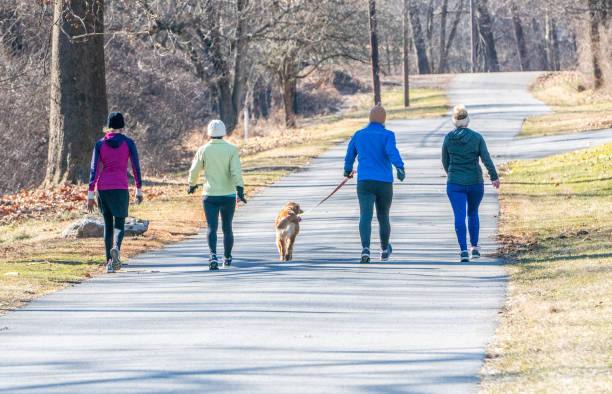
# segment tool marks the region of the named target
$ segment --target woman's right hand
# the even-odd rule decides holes
[[[93,199],[87,199],[87,209],[90,213],[94,211],[95,205],[95,200]]]
[[[492,185],[497,189],[501,188],[500,187],[500,181],[498,180],[494,180],[496,181],[492,181]]]

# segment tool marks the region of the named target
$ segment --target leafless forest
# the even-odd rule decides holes
[[[252,122],[276,122],[289,128],[296,126],[298,118],[336,111],[345,95],[369,88],[370,38],[368,28],[368,0],[72,0],[69,6],[60,1],[0,0],[0,195],[47,182],[83,180],[82,171],[66,177],[47,165],[49,155],[91,155],[91,141],[67,138],[65,150],[50,150],[57,142],[50,143],[50,128],[56,127],[62,114],[50,102],[52,80],[64,77],[68,67],[74,79],[90,81],[100,75],[91,92],[72,97],[74,102],[93,100],[100,104],[92,110],[75,104],[65,119],[77,119],[101,132],[100,114],[114,109],[125,113],[129,132],[138,141],[146,176],[184,168],[181,153],[186,137],[212,117],[221,117],[231,130],[240,124],[244,108],[248,108]],[[612,8],[610,0],[379,0],[375,2],[381,75],[401,75],[404,43],[403,10],[407,6],[406,40],[411,74],[471,72],[472,66],[471,45],[472,17],[476,40],[474,70],[478,72],[579,69],[595,88],[612,89]],[[89,46],[89,52],[75,52],[53,62],[53,47],[64,53],[72,45]]]

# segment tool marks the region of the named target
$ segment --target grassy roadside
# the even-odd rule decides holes
[[[496,335],[489,347],[483,373],[482,391],[487,393],[550,392],[608,392],[612,386],[612,168],[612,143],[586,150],[537,160],[510,163],[502,171],[500,238],[503,254],[507,257],[511,276],[508,288],[507,301]]]
[[[571,133],[608,128],[612,128],[612,96],[604,92],[585,88],[585,84],[580,73],[576,72],[558,72],[542,74],[531,86],[531,93],[536,97],[549,105],[555,113],[531,117],[526,119],[518,137],[528,137]]]
[[[0,314],[20,306],[39,296],[103,273],[103,243],[101,239],[66,240],[60,237],[61,231],[71,222],[85,214],[84,209],[79,208],[71,211],[58,210],[45,216],[0,225]],[[356,97],[353,108],[342,116],[329,116],[304,122],[304,127],[293,130],[281,130],[273,136],[251,138],[247,143],[231,136],[230,141],[238,146],[241,152],[247,196],[255,195],[257,191],[288,173],[305,165],[333,145],[346,139],[366,123],[370,100],[369,96]],[[149,230],[144,236],[126,239],[122,248],[122,256],[128,257],[178,241],[196,233],[204,224],[200,196],[186,196],[185,188],[186,173],[179,173],[160,178],[148,178],[144,196],[154,197],[139,206],[131,205],[130,215],[150,220]],[[403,109],[400,88],[383,91],[383,102],[389,114],[389,119],[400,118],[417,118],[443,116],[448,112],[449,104],[443,91],[430,89],[416,89],[411,92],[411,108]],[[86,186],[80,186],[82,193]]]

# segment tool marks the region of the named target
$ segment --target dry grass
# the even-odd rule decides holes
[[[65,214],[55,214],[36,219],[30,219],[0,226],[0,313],[19,307],[36,297],[101,274],[104,261],[103,242],[99,239],[69,240],[60,238],[61,231],[71,222],[85,214],[85,210],[81,209]],[[303,127],[293,130],[267,128],[267,132],[246,142],[233,135],[229,140],[240,148],[246,186],[247,197],[292,171],[304,166],[331,146],[346,139],[367,122],[368,99],[357,96],[355,107],[343,116],[329,116],[302,122]],[[128,257],[178,241],[196,233],[205,224],[201,204],[201,196],[186,195],[186,172],[181,172],[161,178],[147,178],[147,195],[164,193],[138,206],[131,205],[130,214],[150,221],[149,231],[142,237],[126,238],[122,247],[122,256]],[[399,102],[399,88],[384,92],[383,100],[391,115],[413,118],[428,116],[443,116],[448,110],[448,103],[442,91],[423,89],[413,91],[414,105],[405,112]],[[194,135],[187,153],[191,154],[203,140],[200,134]]]
[[[508,288],[507,300],[496,335],[489,347],[483,373],[482,391],[487,393],[564,392],[610,392],[612,385],[612,167],[612,143],[603,146],[539,160],[515,162],[504,168],[500,198],[502,212],[499,229],[503,252],[508,258],[511,276]]]
[[[586,88],[581,75],[577,72],[558,72],[544,74],[533,83],[531,90],[534,96],[548,104],[555,113],[531,117],[524,122],[520,137],[527,137],[571,133],[608,128],[612,128],[612,96],[603,90],[595,91]]]

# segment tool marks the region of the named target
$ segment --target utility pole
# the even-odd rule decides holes
[[[377,29],[375,5],[375,0],[369,0],[369,23],[370,33],[371,55],[371,60],[373,79],[374,105],[381,104],[381,97],[379,73],[379,62],[378,45],[377,34],[376,29]]]
[[[470,0],[470,15],[471,37],[471,66],[470,68],[472,73],[474,73],[476,68],[476,25],[475,4],[475,0]]]
[[[409,5],[410,0],[404,0],[403,15],[403,59],[404,81],[404,107],[410,107],[409,98],[409,59],[408,52],[409,54],[410,45],[408,37],[408,30],[409,16],[408,11],[410,4]]]

